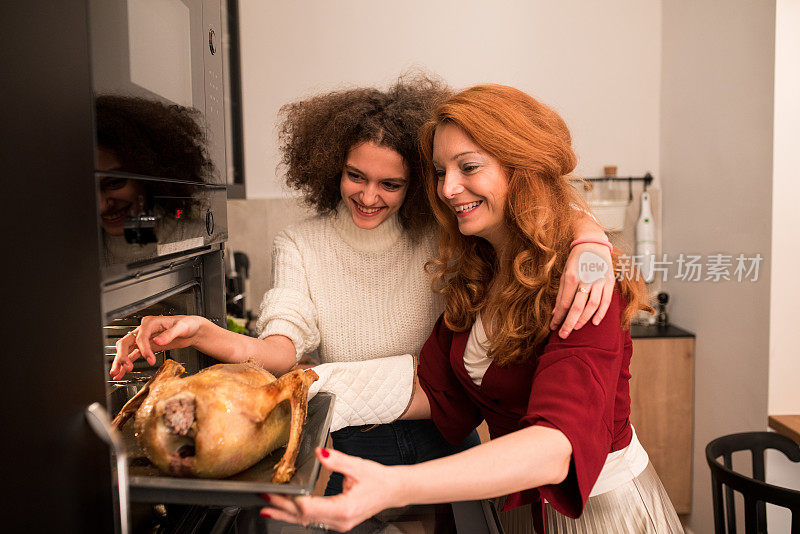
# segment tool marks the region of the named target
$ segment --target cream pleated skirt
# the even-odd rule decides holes
[[[684,534],[683,529],[673,506],[652,464],[648,464],[642,473],[634,479],[611,491],[589,498],[581,516],[575,519],[564,516],[545,504],[545,529],[547,534]],[[498,514],[506,534],[534,534],[529,505]]]

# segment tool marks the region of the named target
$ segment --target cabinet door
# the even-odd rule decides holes
[[[694,345],[694,338],[633,339],[633,354],[630,366],[631,421],[643,446],[646,450],[678,513],[686,514],[691,512],[691,480],[692,458]]]

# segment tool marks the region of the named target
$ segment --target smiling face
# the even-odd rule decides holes
[[[340,183],[341,196],[348,208],[356,226],[363,229],[374,229],[402,207],[408,186],[408,169],[399,153],[392,149],[368,141],[355,146],[348,152]]]
[[[138,181],[121,178],[102,177],[99,184],[100,192],[98,201],[102,227],[107,234],[118,237],[124,233],[124,223],[127,216],[132,214],[138,205],[139,198],[143,193],[142,185]],[[96,168],[101,171],[119,170],[121,166],[114,151],[98,146]]]
[[[460,127],[445,122],[436,127],[433,143],[433,163],[437,180],[437,193],[439,198],[454,211],[457,218],[459,230],[462,234],[479,236],[490,242],[496,250],[506,241],[507,230],[504,220],[504,216],[508,185],[506,173],[499,162],[480,148]]]

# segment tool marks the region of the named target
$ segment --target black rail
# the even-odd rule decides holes
[[[646,191],[648,186],[652,184],[653,178],[652,174],[648,172],[644,176],[636,177],[621,177],[613,176],[595,177],[573,178],[570,179],[571,182],[588,182],[592,183],[603,182],[628,182],[629,202],[633,200],[632,187],[633,182],[643,182],[644,191]]]

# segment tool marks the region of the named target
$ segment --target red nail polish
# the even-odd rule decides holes
[[[261,517],[268,518],[272,517],[271,516],[269,512],[265,510],[261,510],[260,513]]]
[[[321,454],[323,458],[327,458],[330,456],[330,452],[327,449],[323,448],[321,450]]]
[[[270,502],[270,496],[266,493],[262,493],[260,496],[261,498],[267,502]]]

